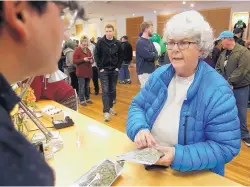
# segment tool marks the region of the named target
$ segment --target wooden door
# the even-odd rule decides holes
[[[143,21],[144,21],[144,17],[143,16],[141,17],[136,17],[130,18],[126,18],[126,34],[128,37],[130,43],[132,46],[134,52],[136,48],[136,42],[139,37],[139,33],[141,32],[140,26]]]

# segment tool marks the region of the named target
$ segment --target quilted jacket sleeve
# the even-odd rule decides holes
[[[189,145],[176,145],[175,147],[176,151],[174,160],[171,167],[176,170],[183,171],[187,171],[209,169],[213,170],[220,165],[221,166],[230,161],[239,153],[240,149],[241,142],[240,137],[240,125],[238,117],[238,112],[236,106],[235,99],[232,92],[228,86],[222,86],[215,91],[214,95],[210,98],[209,103],[205,112],[207,117],[206,120],[204,136],[206,137],[206,141]],[[217,174],[224,175],[224,170],[222,170]]]
[[[153,73],[145,85],[133,100],[130,106],[128,114],[127,124],[126,129],[128,137],[129,137],[133,142],[136,135],[140,130],[145,129],[149,129],[150,131],[150,127],[146,120],[146,107],[145,109],[146,98],[145,98],[149,91],[153,81],[154,77],[154,73]]]

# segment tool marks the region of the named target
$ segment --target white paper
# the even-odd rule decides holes
[[[137,149],[127,153],[123,154],[117,157],[119,158],[119,159],[133,162],[141,164],[150,165],[152,165],[156,163],[164,154],[160,152],[153,148],[146,148],[144,149]]]

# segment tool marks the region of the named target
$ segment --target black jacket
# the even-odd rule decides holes
[[[234,38],[235,42],[245,47],[245,41],[240,38],[239,38],[236,36],[234,36]]]
[[[122,64],[130,64],[131,60],[132,62],[133,55],[133,51],[132,47],[130,43],[126,41],[127,42],[122,42],[121,45],[122,55],[121,59],[122,57]]]
[[[105,35],[102,39],[98,40],[97,44],[96,45],[94,54],[95,60],[99,69],[101,70],[102,69],[106,70],[111,71],[115,70],[116,68],[120,69],[121,67],[122,62],[121,55],[122,55],[121,48],[121,43],[117,40],[114,37],[112,41],[108,41],[106,38],[106,36]]]

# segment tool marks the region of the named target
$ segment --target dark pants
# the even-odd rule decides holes
[[[90,97],[89,92],[89,88],[90,80],[91,79],[87,78],[78,77],[79,87],[79,96],[80,102],[85,102],[85,98],[87,101]]]
[[[249,138],[249,132],[247,128],[247,116],[248,104],[249,90],[249,86],[245,86],[247,87],[237,88],[233,90],[235,98],[236,98],[236,102],[238,110],[238,116],[240,121],[241,137],[242,139],[247,138]]]
[[[114,107],[113,106],[113,101],[115,97],[116,84],[117,80],[118,72],[116,71],[107,71],[105,70],[104,72],[100,72],[100,77],[102,89],[102,95],[103,107],[104,105],[103,111],[104,113],[109,112],[110,108]]]
[[[69,73],[71,81],[71,85],[75,90],[76,88],[77,93],[79,93],[78,82],[78,77],[76,76],[76,72],[75,71],[70,73]]]
[[[115,88],[113,101],[116,101],[116,87],[118,80],[118,76],[119,72],[115,71],[115,75],[116,73],[115,78]]]
[[[124,81],[130,79],[130,73],[128,67],[130,66],[128,64],[126,65],[122,65],[119,73],[119,79],[120,81]]]
[[[98,73],[98,69],[95,65],[93,68],[92,66],[93,74],[93,78],[92,78],[95,90],[95,93],[99,93],[99,88],[98,77],[99,77]]]

